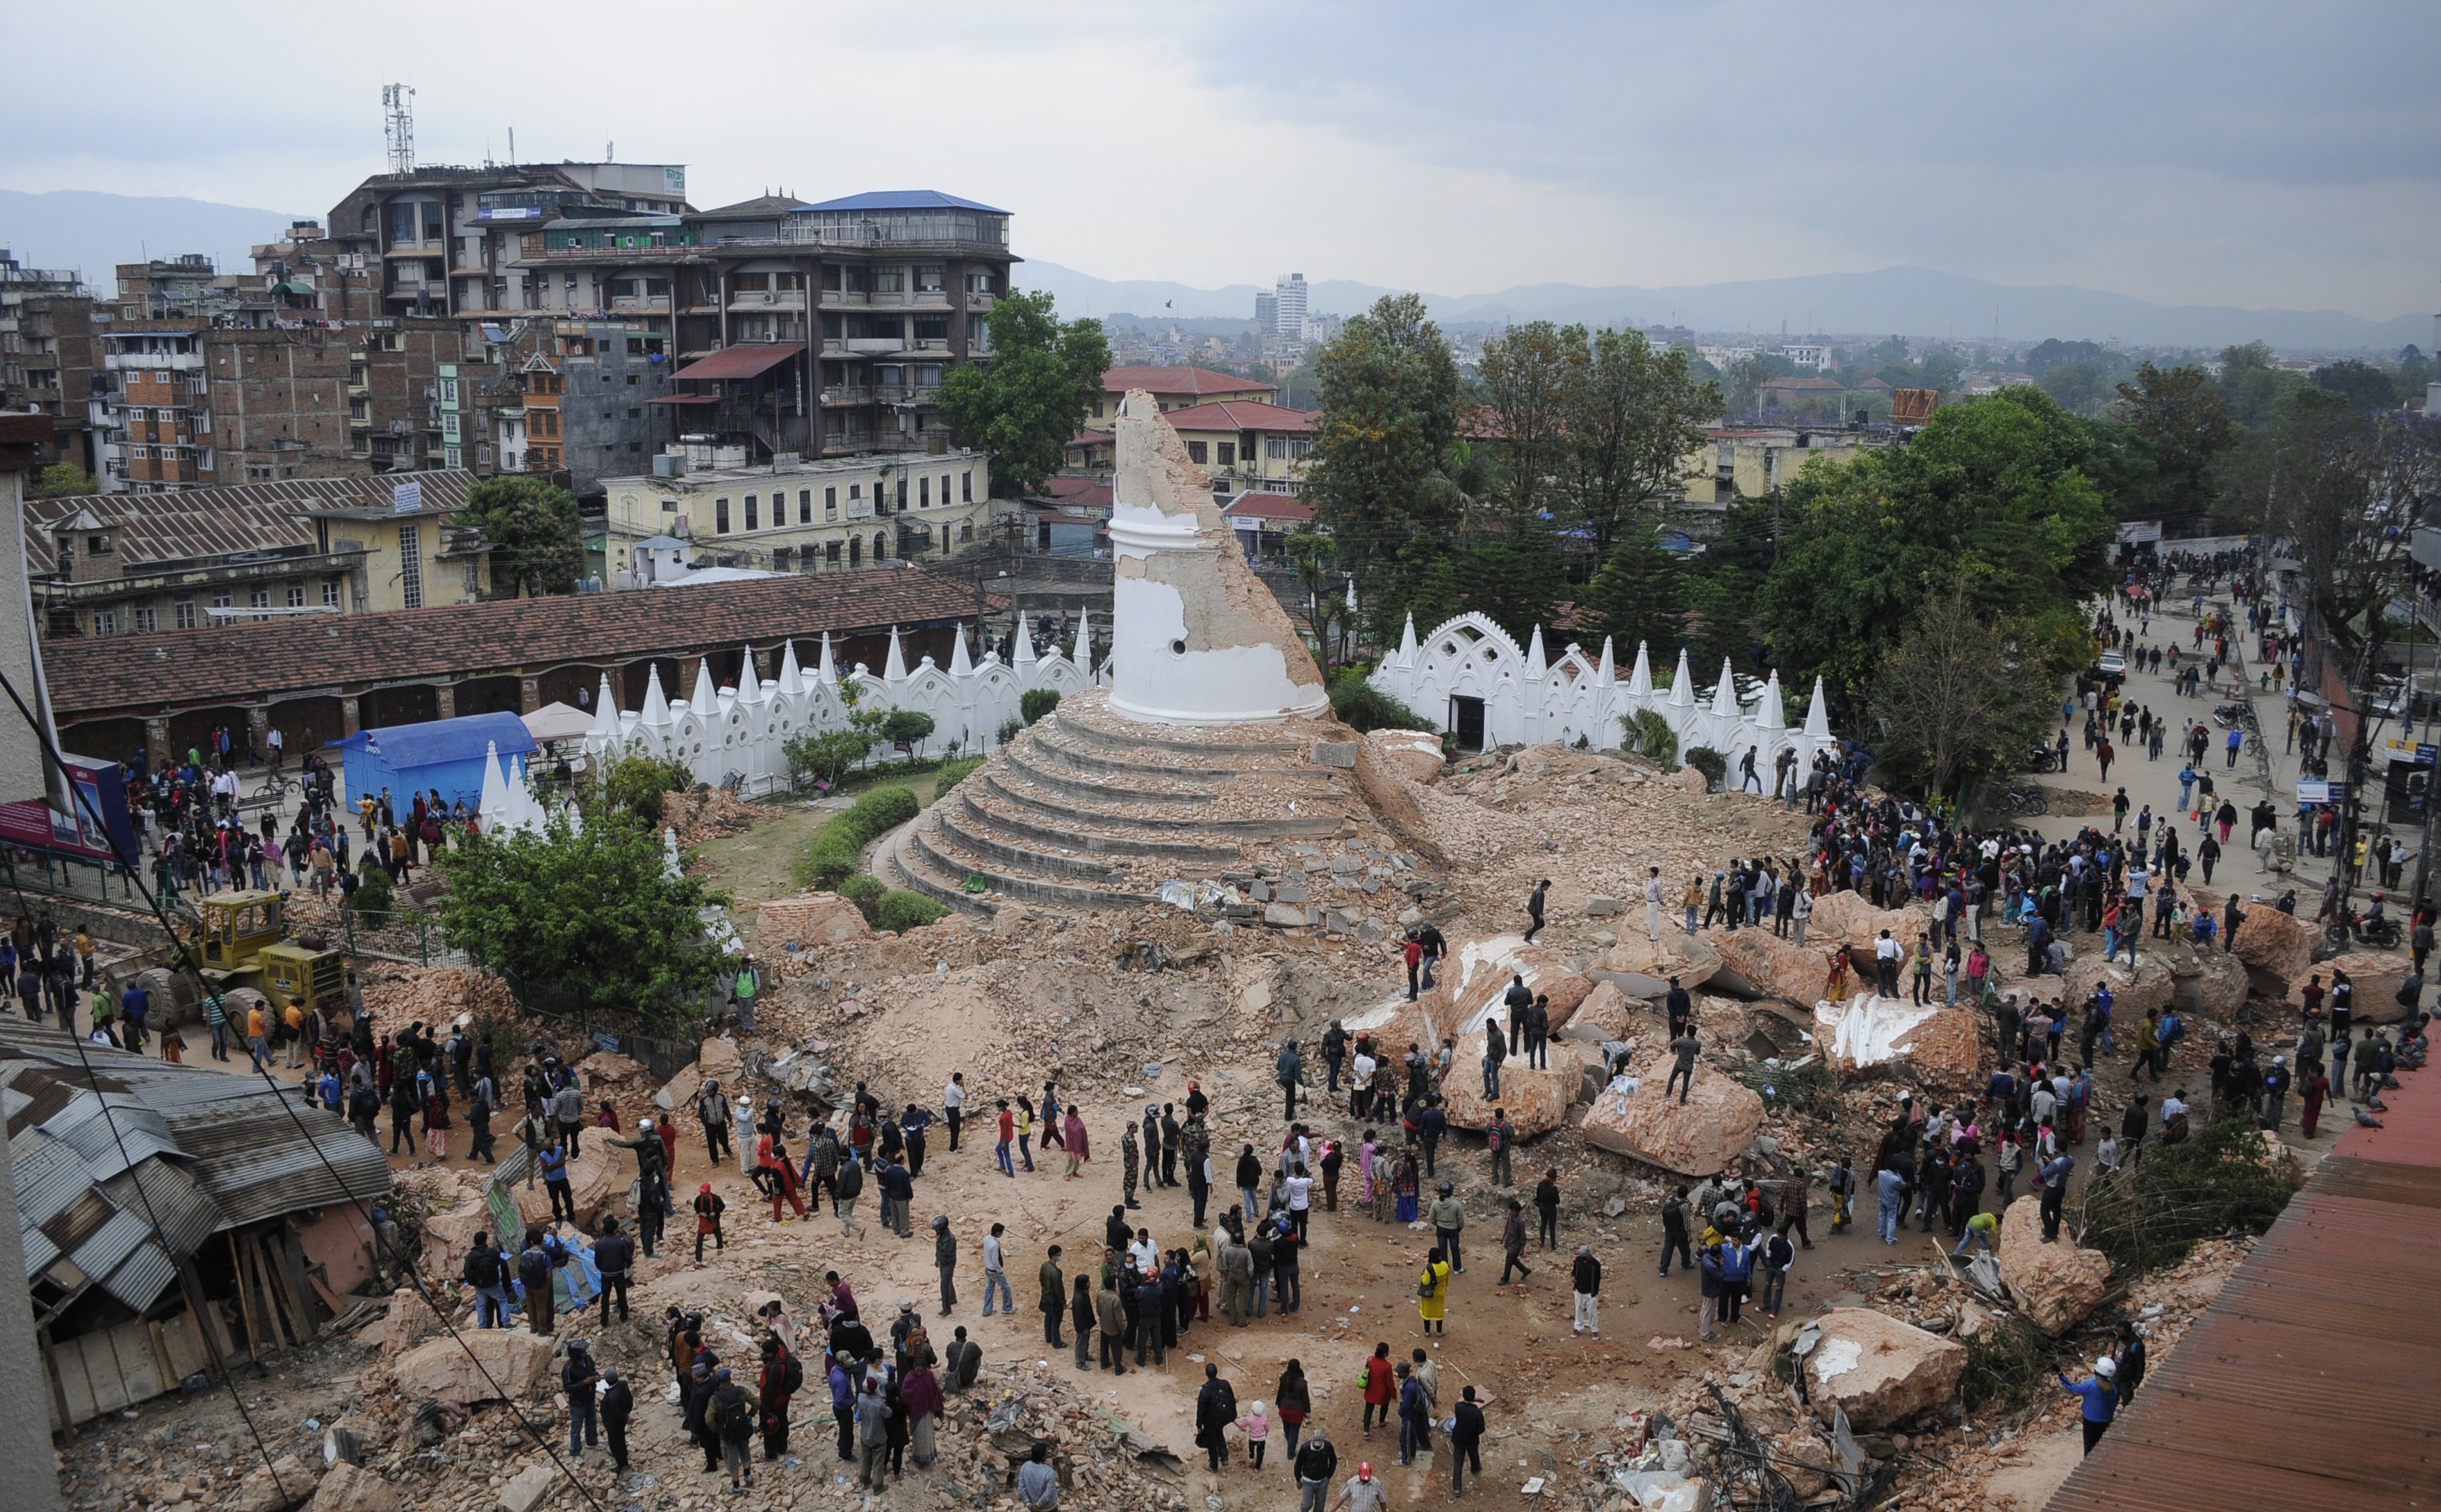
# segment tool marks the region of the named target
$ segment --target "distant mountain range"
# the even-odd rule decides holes
[[[1817,333],[2039,340],[2048,337],[2211,349],[2258,338],[2286,351],[2394,352],[2403,345],[2435,346],[2434,316],[2418,313],[2378,321],[2336,312],[2161,305],[2135,297],[2065,285],[2014,286],[1925,268],[1895,267],[1872,271],[1657,288],[1537,284],[1470,296],[1425,295],[1433,315],[1442,321],[1498,324],[1544,318],[1598,324],[1680,325],[1701,332]],[[31,193],[0,189],[0,243],[27,266],[79,268],[92,288],[107,293],[117,262],[195,252],[209,255],[224,272],[248,270],[251,245],[277,239],[296,215],[186,198],[131,196],[75,190]],[[1019,286],[1050,290],[1069,315],[1249,318],[1258,288],[1249,283],[1208,289],[1164,280],[1107,280],[1053,262],[1028,260],[1017,269]],[[1328,279],[1311,284],[1309,303],[1317,314],[1354,315],[1392,289]]]
[[[0,189],[0,241],[25,267],[79,269],[89,287],[101,294],[114,292],[114,268],[118,263],[193,253],[209,255],[223,273],[251,271],[251,247],[279,239],[297,215],[176,197],[139,197],[72,189],[35,194]]]
[[[2377,321],[2341,313],[2161,305],[2134,297],[2066,285],[2015,286],[1915,266],[1675,287],[1530,285],[1474,296],[1424,295],[1434,317],[1446,322],[1509,323],[1533,319],[1687,327],[1697,331],[1926,336],[2034,341],[2049,337],[2211,349],[2259,339],[2286,351],[2395,352],[2405,344],[2434,345],[2434,315],[2420,313]],[[1242,283],[1213,290],[1154,280],[1105,280],[1055,263],[1028,260],[1017,271],[1018,285],[1054,292],[1064,314],[1102,315],[1126,312],[1145,317],[1252,317],[1257,286]],[[1309,306],[1319,314],[1353,315],[1393,290],[1345,280],[1322,280],[1310,286]]]

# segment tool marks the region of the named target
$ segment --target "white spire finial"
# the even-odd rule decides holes
[[[897,626],[893,624],[883,675],[886,682],[903,681],[908,675]]]
[[[648,668],[648,685],[642,706],[640,723],[644,728],[659,729],[667,727],[671,722],[671,709],[666,694],[660,682],[657,665]]]
[[[953,627],[953,650],[949,671],[951,676],[968,676],[973,673],[973,665],[969,657],[963,621]]]
[[[1631,694],[1640,697],[1649,697],[1653,691],[1653,686],[1648,645],[1645,641],[1639,640],[1627,689]]]
[[[836,686],[839,680],[830,636],[826,630],[822,632],[819,662],[817,677],[820,683]]]
[[[804,690],[804,677],[793,650],[793,639],[783,641],[782,658],[774,689],[779,695],[791,697],[801,694]]]

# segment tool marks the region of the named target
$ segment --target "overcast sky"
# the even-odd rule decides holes
[[[2166,302],[2338,309],[2375,318],[2441,308],[2441,4],[2056,2],[2013,8],[1865,0],[1820,4],[1315,4],[1280,0],[865,5],[425,4],[241,17],[222,7],[11,6],[6,27],[17,66],[0,99],[0,188],[170,194],[320,214],[382,162],[381,84],[414,84],[420,159],[465,164],[506,155],[512,125],[520,157],[685,162],[699,207],[782,188],[808,199],[875,189],[936,188],[1012,209],[1018,251],[1105,277],[1263,283],[1284,270],[1459,295],[1539,282],[1672,284],[1919,264],[2015,283],[2075,283]]]

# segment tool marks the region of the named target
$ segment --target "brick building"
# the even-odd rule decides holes
[[[40,466],[65,460],[92,472],[96,465],[90,445],[88,402],[99,365],[94,302],[73,271],[27,268],[0,247],[0,409],[34,410],[53,418],[54,439],[40,458]]]

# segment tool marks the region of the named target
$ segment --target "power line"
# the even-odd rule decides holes
[[[538,1433],[518,1402],[493,1377],[437,1302],[414,1263],[393,1251],[390,1255],[447,1335],[466,1356],[487,1386],[508,1405],[520,1429],[541,1448],[552,1463],[597,1512],[605,1512],[602,1503],[558,1455],[553,1438]],[[0,672],[0,686],[36,738],[45,761],[86,811],[98,832],[109,837],[111,833],[95,804],[72,780],[47,729],[37,719],[6,674]],[[144,880],[138,861],[119,853],[116,837],[111,837],[113,853],[131,877],[170,944],[181,969],[192,977],[200,996],[212,996],[211,984],[204,981],[197,961],[178,938],[158,897]],[[279,1104],[296,1125],[298,1133],[340,1191],[348,1192],[346,1180],[341,1177],[290,1100],[290,1092],[250,1055],[251,1067],[274,1093]],[[347,1197],[380,1244],[380,1232],[364,1201],[351,1194]],[[176,1252],[165,1240],[156,1220],[154,1231],[169,1252]],[[269,1466],[270,1458],[258,1434],[256,1441]]]

